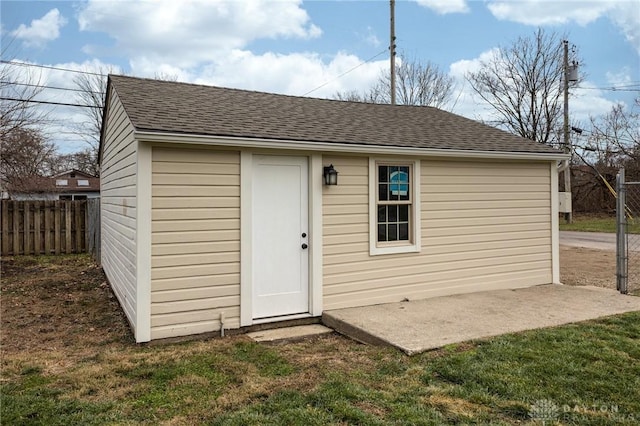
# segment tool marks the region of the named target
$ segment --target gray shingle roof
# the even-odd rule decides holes
[[[391,146],[418,148],[525,153],[556,154],[560,152],[548,146],[525,139],[483,124],[433,107],[395,106],[290,96],[216,87],[111,75],[110,81],[136,130],[279,140]]]

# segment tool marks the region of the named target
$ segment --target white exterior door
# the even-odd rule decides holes
[[[252,313],[254,319],[258,319],[305,313],[309,312],[308,233],[308,159],[304,157],[272,156],[253,155],[252,178]]]

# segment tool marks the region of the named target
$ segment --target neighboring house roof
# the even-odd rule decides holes
[[[90,174],[76,169],[72,169],[57,174],[52,176],[53,177],[57,177],[66,176],[70,177],[72,176],[76,176],[80,178],[96,178],[96,176]]]
[[[78,170],[72,170],[55,175],[49,179],[53,181],[56,188],[56,192],[65,193],[75,193],[96,192],[100,192],[100,179],[96,177]]]
[[[6,186],[9,193],[26,193],[33,194],[57,192],[55,185],[55,180],[49,177],[35,176],[26,176],[19,179],[15,179]]]
[[[20,179],[7,186],[8,192],[33,194],[44,193],[79,193],[100,192],[100,179],[80,171],[72,170],[49,177],[33,176],[27,176]]]
[[[414,148],[495,152],[550,154],[561,155],[560,151],[546,145],[529,140],[455,114],[432,107],[412,106],[397,106],[290,96],[174,82],[109,75],[109,87],[114,89],[135,129],[141,131],[294,141],[316,142]]]

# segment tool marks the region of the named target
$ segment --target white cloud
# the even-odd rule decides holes
[[[363,91],[371,86],[378,77],[382,69],[387,66],[387,61],[379,61],[362,64],[361,60],[356,56],[340,52],[327,63],[318,55],[311,53],[296,53],[283,55],[270,52],[258,55],[248,51],[234,50],[231,54],[208,67],[193,80],[198,83],[286,94],[300,96],[318,87],[323,86],[308,95],[315,97],[331,97],[337,92],[352,90]],[[356,69],[338,78],[342,74],[356,67]]]
[[[516,2],[508,1],[491,1],[487,6],[491,12],[497,19],[513,21],[528,25],[556,25],[574,21],[580,25],[586,25],[596,20],[612,7],[612,2],[593,1],[589,2],[572,0],[558,1],[532,0],[524,0]]]
[[[380,41],[376,35],[372,27],[368,26],[366,34],[359,34],[359,37],[368,44],[374,47],[376,47],[380,46],[381,42]]]
[[[606,72],[606,78],[608,83],[615,87],[626,86],[630,85],[637,80],[637,76],[633,77],[631,69],[629,67],[625,67],[616,72],[610,71]]]
[[[491,119],[492,115],[492,109],[488,104],[479,99],[467,82],[466,77],[467,74],[479,70],[482,62],[490,60],[498,54],[499,50],[495,48],[484,52],[476,58],[470,59],[463,59],[451,64],[449,70],[449,75],[454,78],[455,83],[458,93],[454,96],[452,108],[452,112],[474,119],[487,121]]]
[[[78,17],[80,30],[104,32],[117,41],[117,46],[131,57],[154,62],[169,62],[179,67],[191,67],[208,62],[217,55],[244,47],[254,40],[265,38],[312,38],[320,36],[321,30],[311,22],[307,13],[301,6],[301,0],[283,0],[223,1],[199,0],[183,1],[167,0],[135,2],[109,2],[90,0],[81,10]]]
[[[615,7],[610,11],[609,15],[611,19],[620,29],[629,43],[633,46],[640,55],[640,2],[634,1],[618,2]]]
[[[179,68],[169,63],[148,61],[144,59],[131,60],[131,74],[138,76],[153,77],[158,74],[176,76],[180,81],[300,96],[322,85],[307,96],[331,98],[337,92],[352,90],[363,91],[371,86],[388,64],[387,59],[363,64],[357,56],[341,52],[332,57],[328,58],[312,53],[277,54],[273,53],[255,54],[246,50],[236,49],[206,65],[192,69]],[[88,146],[77,130],[87,119],[82,108],[76,107],[41,105],[40,107],[48,113],[48,123],[44,130],[49,137],[56,143],[60,151],[66,153],[81,150]],[[72,89],[76,88],[73,78],[74,74],[63,71],[48,69],[39,69],[36,79],[42,84],[47,86]],[[58,68],[96,72],[111,68],[117,73],[122,71],[116,66],[95,59],[79,63],[75,62],[48,64]],[[72,91],[46,89],[38,95],[38,100],[63,103],[79,103],[78,94]],[[342,74],[356,67],[356,69],[338,78]]]
[[[621,31],[625,36],[628,42],[640,53],[640,2],[627,0],[597,0],[593,1],[573,0],[526,0],[516,1],[490,0],[487,7],[498,20],[506,20],[534,26],[551,25],[559,25],[571,22],[584,26],[602,17],[610,19]]]
[[[617,102],[611,101],[605,97],[605,92],[596,88],[595,84],[589,81],[582,81],[579,87],[571,90],[569,100],[569,108],[572,121],[578,121],[583,123],[587,123],[590,116],[599,116],[608,113]]]
[[[465,13],[469,11],[469,9],[466,0],[417,0],[417,3],[422,6],[426,7],[434,11],[439,14],[458,13]]]
[[[29,26],[22,24],[15,30],[11,32],[11,35],[20,40],[27,46],[42,47],[48,42],[57,39],[60,34],[60,28],[67,23],[67,19],[62,16],[57,8],[51,10],[41,18],[32,20]]]

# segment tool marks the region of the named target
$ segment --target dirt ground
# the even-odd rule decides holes
[[[1,262],[0,289],[1,326],[0,343],[2,355],[21,352],[27,354],[39,351],[57,352],[71,346],[90,349],[95,346],[118,342],[133,342],[127,323],[101,269],[87,256],[65,256],[60,263],[60,258],[44,257],[4,257]]]
[[[134,342],[126,320],[107,282],[103,272],[88,256],[65,256],[63,260],[49,257],[10,257],[2,259],[0,281],[0,303],[2,324],[0,336],[0,345],[3,354],[18,353],[28,354],[33,351],[64,351],[65,347],[73,346],[81,351],[77,355],[82,356],[82,348],[86,348],[85,355],[90,355],[99,345],[124,346]],[[560,246],[561,281],[568,285],[586,285],[615,288],[615,252]]]
[[[614,251],[610,251],[564,246],[560,245],[560,276],[562,284],[571,285],[583,285],[616,289],[616,255]]]

